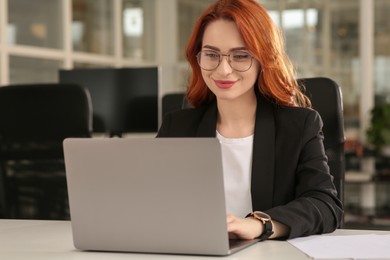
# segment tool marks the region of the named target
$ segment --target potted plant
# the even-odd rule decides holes
[[[367,131],[367,139],[369,143],[373,145],[376,151],[383,154],[383,155],[390,156],[390,104],[385,103],[380,105],[375,106],[371,111],[371,124]]]

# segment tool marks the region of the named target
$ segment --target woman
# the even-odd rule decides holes
[[[187,92],[187,98],[194,108],[167,114],[157,136],[162,137],[217,137],[221,142],[225,186],[228,230],[230,237],[246,239],[290,238],[322,233],[331,232],[339,226],[343,216],[342,204],[337,198],[337,193],[332,181],[323,146],[322,121],[318,113],[310,108],[310,101],[302,93],[297,84],[292,66],[285,54],[282,39],[264,8],[254,0],[220,0],[207,9],[196,22],[186,50],[187,57],[192,69],[192,75]]]

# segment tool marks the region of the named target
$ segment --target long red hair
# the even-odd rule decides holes
[[[219,19],[227,19],[235,22],[246,46],[248,50],[261,65],[261,71],[258,78],[258,89],[260,93],[277,104],[285,106],[296,106],[311,107],[309,99],[301,92],[296,80],[295,71],[285,52],[283,39],[279,29],[275,26],[267,12],[261,5],[254,0],[219,0],[208,8],[199,18],[195,24],[186,49],[186,56],[192,69],[192,73],[187,91],[187,100],[195,107],[208,103],[215,98],[214,94],[210,91],[203,80],[196,56],[202,47],[202,41],[204,32],[208,24]]]

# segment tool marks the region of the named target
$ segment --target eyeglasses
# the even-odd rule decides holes
[[[241,50],[233,51],[227,54],[222,54],[216,51],[210,50],[201,50],[197,55],[197,60],[200,67],[205,70],[210,71],[214,70],[218,67],[222,60],[224,56],[228,57],[228,62],[231,68],[239,72],[244,72],[250,69],[252,65],[253,56],[247,52]]]

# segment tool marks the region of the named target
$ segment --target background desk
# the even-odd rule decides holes
[[[75,250],[73,245],[72,236],[71,225],[69,221],[50,221],[28,220],[0,220],[0,259],[25,260],[63,260],[74,259],[78,260],[125,259],[152,259],[200,259],[204,260],[213,259],[232,259],[236,260],[261,259],[274,260],[287,259],[291,260],[300,259],[311,259],[300,251],[285,241],[273,241],[271,240],[259,243],[225,258],[215,257],[200,257],[176,255],[140,254],[128,253],[85,252]],[[337,230],[334,235],[366,234],[371,233],[383,233],[390,234],[390,231]]]

